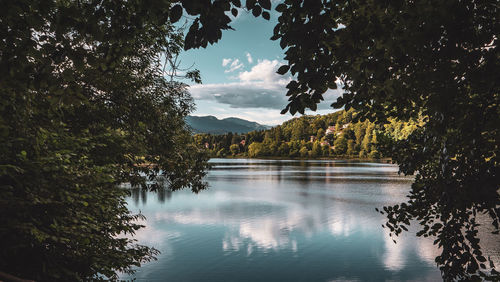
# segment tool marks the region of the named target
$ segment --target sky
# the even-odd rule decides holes
[[[289,114],[281,115],[280,111],[287,105],[286,86],[292,77],[275,74],[276,70],[282,65],[287,63],[284,59],[284,52],[279,45],[279,41],[270,41],[273,29],[277,22],[277,12],[272,12],[270,21],[255,17],[250,13],[244,10],[240,10],[238,15],[230,25],[236,30],[223,31],[222,39],[216,45],[210,45],[205,49],[197,49],[186,51],[180,55],[181,67],[191,67],[201,71],[202,84],[190,84],[189,90],[196,104],[196,109],[191,115],[200,116],[212,115],[218,118],[236,117],[268,125],[277,125],[294,117]],[[316,112],[306,112],[306,114],[325,114],[335,111],[329,105],[335,101],[339,91],[330,91],[324,96],[325,100],[318,107]],[[277,1],[273,1],[273,11],[275,6]]]

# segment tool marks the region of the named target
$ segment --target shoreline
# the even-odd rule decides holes
[[[210,159],[251,159],[274,160],[351,160],[368,161],[372,161],[388,163],[392,163],[392,159],[390,158],[380,158],[376,159],[372,158],[367,158],[345,157],[326,157],[318,158],[296,157],[274,157],[276,156],[262,157],[254,158],[246,156],[227,156],[225,157],[210,157]]]

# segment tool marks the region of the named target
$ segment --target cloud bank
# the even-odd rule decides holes
[[[228,83],[195,85],[190,87],[191,94],[195,100],[205,100],[212,101],[234,108],[244,108],[267,109],[281,110],[287,105],[288,101],[286,94],[286,86],[292,78],[276,74],[277,70],[282,64],[279,60],[260,60],[248,71],[241,71],[234,77],[237,81]],[[340,90],[330,90],[324,95],[325,101],[319,105],[318,109],[331,109],[330,104],[335,101],[340,94]],[[233,72],[243,68],[243,63],[237,59],[223,59],[222,65],[227,68],[225,72]],[[248,52],[246,55],[249,63],[254,60]]]

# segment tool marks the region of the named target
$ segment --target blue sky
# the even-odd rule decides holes
[[[199,85],[191,85],[189,90],[196,103],[196,110],[192,113],[197,116],[212,115],[220,118],[237,117],[269,125],[275,125],[292,118],[291,114],[281,115],[280,111],[287,105],[286,86],[291,77],[279,75],[275,73],[278,68],[286,62],[283,60],[284,52],[279,45],[279,41],[271,41],[272,32],[277,20],[277,14],[273,11],[270,22],[256,17],[241,9],[238,15],[231,25],[235,30],[224,31],[221,41],[204,49],[189,50],[180,55],[183,68],[194,64],[193,68],[200,69],[203,83]],[[322,114],[334,112],[329,106],[335,99],[337,92],[330,91],[325,97],[325,101],[320,104],[318,112],[308,114]],[[277,4],[273,2],[273,9]]]

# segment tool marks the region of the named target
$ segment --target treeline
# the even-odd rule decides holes
[[[245,134],[237,134],[229,133],[220,135],[204,134],[198,134],[194,136],[196,143],[207,150],[212,157],[218,157],[237,156],[254,158],[259,157],[319,158],[326,157],[340,157],[379,158],[383,157],[379,151],[377,137],[382,134],[395,139],[405,138],[417,127],[417,123],[405,123],[393,120],[388,124],[380,125],[367,121],[361,122],[352,122],[355,113],[352,109],[348,111],[340,111],[326,115],[304,116],[292,119],[268,130],[253,131]]]

